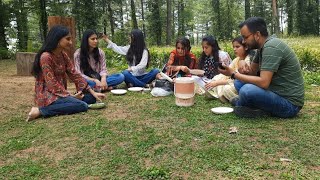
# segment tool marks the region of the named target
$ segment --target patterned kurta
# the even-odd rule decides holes
[[[205,72],[204,76],[205,76],[210,79],[211,79],[215,76],[219,74],[220,74],[218,70],[214,65],[215,61],[213,58],[214,57],[206,57],[204,61],[204,64],[203,69]],[[231,59],[228,53],[223,51],[219,50],[219,60],[217,60],[227,66],[229,66],[231,62]]]
[[[52,53],[44,52],[40,58],[40,65],[41,71],[36,79],[35,86],[35,91],[36,95],[35,100],[36,104],[40,107],[47,106],[49,105],[58,99],[58,97],[66,97],[70,95],[67,89],[67,79],[66,75],[75,83],[77,91],[82,91],[89,88],[89,87],[85,79],[75,70],[73,60],[72,62],[66,53],[62,52],[61,55],[57,56]]]

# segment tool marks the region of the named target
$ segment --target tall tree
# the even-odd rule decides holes
[[[144,21],[145,23],[144,10],[144,0],[141,0],[141,10],[142,24],[142,30],[144,33],[145,39],[146,37],[146,32],[145,25]]]
[[[278,34],[280,33],[279,20],[278,11],[277,0],[272,0],[272,5],[273,19],[272,17],[273,31],[274,33]]]
[[[184,16],[185,12],[185,5],[184,0],[178,0],[178,36],[186,35],[185,34],[185,20]]]
[[[245,19],[249,19],[247,18],[251,17],[250,2],[250,0],[245,0]]]
[[[214,30],[213,28],[213,33],[216,34],[217,37],[220,37],[221,35],[221,30],[220,32],[222,25],[221,19],[220,12],[221,14],[220,5],[220,0],[213,0],[212,2],[214,15],[213,18],[212,23],[213,21]]]
[[[40,24],[39,22],[40,26],[41,39],[43,42],[47,34],[48,29],[47,24],[48,18],[46,8],[46,0],[39,0],[40,6],[39,11],[40,9]]]
[[[0,0],[0,10],[1,8],[0,15],[0,59],[7,58],[8,50],[7,46],[8,44],[6,40],[6,37],[5,28],[9,26],[9,12],[7,11],[8,7],[3,1],[4,0]]]
[[[132,26],[134,29],[138,29],[138,25],[136,15],[135,3],[134,0],[131,0],[131,14]]]
[[[115,32],[114,27],[114,23],[115,25],[113,15],[113,11],[111,7],[111,1],[107,1],[107,6],[109,19],[110,25],[111,35],[114,36],[114,30]]]
[[[316,8],[316,17],[315,15],[316,21],[316,35],[320,35],[320,11],[319,13],[320,9],[320,1],[319,0],[315,0]]]
[[[13,2],[13,4],[14,12],[16,20],[17,36],[18,42],[17,46],[19,51],[25,51],[27,50],[28,38],[28,10],[26,6],[26,1],[24,0],[17,0]]]
[[[166,45],[170,45],[171,43],[172,35],[171,37],[172,33],[172,21],[171,23],[172,18],[171,20],[172,14],[172,4],[171,0],[167,0],[167,10],[166,25]]]
[[[148,31],[153,42],[151,43],[158,45],[158,46],[161,45],[162,26],[160,10],[160,0],[150,0],[149,3],[149,8],[151,12],[149,20],[150,22],[150,28],[149,26],[150,31]]]
[[[293,21],[294,23],[293,18],[293,0],[286,0],[286,4],[287,20],[287,27],[288,27],[287,31],[288,35],[291,35],[293,32]]]
[[[95,0],[81,0],[83,4],[82,12],[83,24],[84,29],[97,29],[98,22],[97,19],[98,19],[96,5]]]
[[[304,0],[297,0],[296,13],[297,14],[296,17],[296,26],[297,30],[300,35],[305,35],[307,34],[305,22],[306,16],[305,14],[306,10],[305,4],[306,4]]]

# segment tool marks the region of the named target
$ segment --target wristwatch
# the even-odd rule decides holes
[[[235,74],[239,73],[237,72],[239,71],[234,71],[231,76],[231,80],[232,78],[234,81],[235,77]]]

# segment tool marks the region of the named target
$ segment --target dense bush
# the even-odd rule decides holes
[[[313,71],[320,71],[320,50],[295,46],[293,47],[292,47],[299,59],[301,64],[301,66],[304,70]],[[159,68],[163,66],[168,60],[170,52],[175,48],[173,47],[150,47],[149,50],[151,58],[151,65],[149,66]],[[107,61],[108,67],[113,67],[118,68],[119,66],[122,67],[126,67],[127,65],[126,66],[125,56],[119,55],[113,52],[109,49],[104,48],[107,57]],[[229,53],[230,56],[233,60],[235,57],[235,55],[231,46],[231,43],[220,43],[220,45],[221,49]],[[202,50],[200,47],[192,47],[192,51],[196,56],[198,58],[201,56]]]
[[[9,59],[11,55],[9,51],[8,50],[4,48],[0,48],[0,60],[3,59]]]

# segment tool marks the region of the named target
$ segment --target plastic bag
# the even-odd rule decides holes
[[[165,96],[167,96],[173,94],[173,91],[168,91],[162,88],[158,87],[154,87],[151,92],[152,95],[156,97]]]

